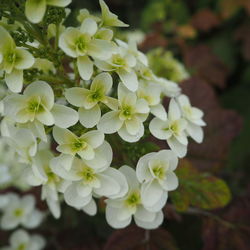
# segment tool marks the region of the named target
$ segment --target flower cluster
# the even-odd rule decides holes
[[[14,193],[8,193],[6,194],[0,195],[0,211],[2,214],[0,221],[0,225],[1,229],[6,230],[12,230],[19,226],[21,226],[27,229],[34,229],[40,225],[44,217],[44,213],[43,213],[35,208],[35,198],[31,195],[27,195],[20,197]],[[9,242],[10,242],[10,246],[1,248],[3,250],[14,250],[18,249],[31,250],[39,250],[43,249],[45,245],[45,241],[43,237],[39,235],[29,235],[24,229],[18,229],[11,234]]]
[[[133,218],[138,226],[149,229],[157,228],[163,221],[162,209],[168,199],[168,192],[177,188],[178,180],[174,172],[178,164],[178,159],[186,155],[189,136],[199,143],[203,141],[203,112],[197,108],[192,107],[187,96],[181,93],[180,87],[174,82],[156,76],[149,67],[147,57],[137,49],[136,43],[132,40],[125,42],[114,38],[113,28],[128,26],[109,10],[104,1],[100,0],[101,16],[94,16],[85,9],[80,11],[78,18],[79,27],[64,27],[63,20],[58,23],[48,16],[56,11],[61,18],[62,7],[69,5],[70,0],[56,1],[43,1],[27,0],[25,6],[25,14],[27,18],[24,23],[16,24],[22,29],[26,29],[28,19],[34,35],[34,43],[25,43],[20,47],[16,46],[15,41],[8,30],[0,26],[0,69],[3,73],[3,78],[8,88],[6,95],[2,102],[3,108],[3,118],[1,122],[1,133],[15,150],[19,160],[27,165],[24,173],[27,183],[33,186],[41,186],[42,199],[46,201],[51,212],[57,218],[61,216],[60,203],[64,200],[68,205],[94,216],[97,211],[96,199],[104,197],[106,204],[106,220],[114,229],[128,226]],[[112,162],[120,156],[112,154],[114,149],[122,151],[122,142],[136,143],[142,140],[150,140],[149,133],[155,137],[166,142],[170,149],[163,149],[158,152],[146,152],[134,165],[124,157],[120,168]],[[12,225],[19,223],[28,227],[33,216],[25,217],[33,202],[27,197],[21,220],[11,219]],[[43,19],[52,20],[48,26],[56,31],[38,36]],[[16,205],[10,206],[15,209],[23,201],[12,195],[11,199]],[[170,99],[168,112],[162,103],[165,98]],[[32,238],[26,237],[28,244],[32,244]],[[8,217],[12,210],[8,210],[3,218]],[[19,238],[23,231],[12,237]]]

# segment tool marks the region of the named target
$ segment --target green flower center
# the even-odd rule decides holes
[[[138,192],[132,192],[128,197],[125,202],[126,205],[130,207],[135,207],[141,203],[140,193]]]
[[[159,179],[164,179],[165,175],[165,169],[160,165],[153,167],[153,169],[152,169],[155,176]]]
[[[15,53],[8,53],[5,58],[5,60],[9,63],[13,63],[15,60],[15,56],[16,58]]]
[[[121,66],[126,66],[126,61],[123,59],[125,58],[123,58],[119,55],[113,55],[112,60],[113,64],[115,64]]]
[[[132,113],[132,108],[128,106],[124,106],[126,107],[123,107],[122,112],[122,116],[123,116],[127,119],[131,119],[132,114],[133,112]]]
[[[14,215],[17,217],[21,217],[24,213],[23,209],[19,208],[18,207],[15,211],[14,209]]]
[[[28,110],[33,113],[38,113],[43,111],[44,110],[41,104],[41,103],[36,100],[31,100],[28,104]]]
[[[25,250],[26,248],[26,244],[25,243],[21,243],[18,247],[17,250]]]
[[[85,166],[81,171],[79,174],[84,180],[85,182],[89,183],[93,181],[96,177],[94,170],[89,167]]]
[[[73,150],[77,152],[78,151],[85,149],[87,145],[86,142],[85,142],[81,140],[77,140],[73,143],[72,148]]]
[[[89,36],[85,35],[80,37],[76,40],[75,44],[77,49],[78,50],[82,52],[86,52],[88,47],[88,45],[90,41],[91,40]]]
[[[179,132],[179,128],[178,121],[174,121],[170,126],[170,130],[175,134],[178,134]]]

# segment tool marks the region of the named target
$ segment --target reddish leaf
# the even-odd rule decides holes
[[[242,43],[242,46],[241,51],[243,56],[246,60],[250,60],[250,23],[246,23],[244,24],[236,30],[235,37],[238,40]]]
[[[229,72],[226,66],[222,62],[212,51],[208,46],[204,45],[199,45],[195,47],[190,47],[185,50],[184,53],[184,59],[187,67],[191,68],[195,71],[194,74],[201,77],[201,78],[206,80],[209,83],[216,86],[221,88],[225,87],[227,77]]]
[[[246,196],[235,199],[228,208],[220,212],[221,216],[224,221],[223,223],[219,221],[211,219],[205,219],[203,225],[203,237],[204,245],[203,250],[237,250],[235,249],[244,250],[249,250],[250,225],[250,191]]]
[[[202,31],[207,32],[216,27],[220,24],[220,20],[218,16],[209,9],[203,9],[201,10],[200,10],[193,16],[191,20],[191,24],[198,30]]]
[[[133,226],[131,226],[121,230],[117,230],[109,237],[108,241],[104,247],[104,250],[143,250],[147,249],[154,250],[177,250],[175,242],[169,232],[163,229],[159,229],[151,231],[147,231],[140,228]]]
[[[204,129],[204,141],[200,144],[193,142],[188,145],[188,158],[200,169],[205,170],[214,171],[222,167],[227,156],[228,150],[232,141],[240,132],[242,125],[242,119],[235,111],[223,109],[220,105],[212,87],[197,77],[193,77],[182,84],[183,92],[190,97],[191,103],[204,111],[204,119],[208,125]]]

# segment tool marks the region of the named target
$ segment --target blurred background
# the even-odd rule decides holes
[[[47,249],[80,250],[105,249],[109,250],[132,249],[139,250],[146,249],[157,250],[161,249],[172,250],[249,250],[250,224],[250,187],[249,183],[250,173],[250,57],[250,0],[105,0],[111,11],[120,17],[118,18],[131,26],[127,29],[115,31],[121,39],[133,38],[137,40],[139,49],[148,54],[151,67],[157,75],[180,83],[184,91],[190,98],[193,105],[199,107],[204,111],[207,124],[204,142],[200,145],[192,142],[189,148],[187,159],[180,163],[189,171],[179,171],[179,177],[188,180],[190,185],[180,184],[179,191],[170,196],[171,203],[165,207],[166,221],[160,229],[151,232],[149,245],[144,242],[144,231],[133,226],[123,230],[112,230],[107,224],[102,213],[94,217],[90,217],[65,206],[61,209],[65,212],[63,216],[59,221],[51,219],[40,230],[50,241]],[[77,25],[75,18],[80,8],[86,8],[95,13],[99,12],[99,0],[73,0],[71,5],[72,11],[66,24]],[[31,191],[40,197],[40,190]],[[1,232],[2,240],[6,234]],[[99,206],[104,207],[100,202]],[[228,187],[231,194],[227,191]]]

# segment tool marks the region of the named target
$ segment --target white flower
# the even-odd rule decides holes
[[[95,59],[95,65],[100,69],[104,71],[112,71],[116,72],[119,76],[121,80],[121,81],[129,90],[133,92],[137,90],[138,88],[138,81],[137,76],[134,69],[133,68],[136,64],[136,60],[134,56],[128,53],[127,50],[121,47],[118,47],[116,53],[112,54],[111,58],[105,61],[101,60]]]
[[[62,129],[58,127],[55,126],[53,129],[53,136],[56,141],[59,145],[56,149],[60,152],[64,154],[68,154],[74,156],[77,154],[82,158],[87,160],[91,160],[94,159],[95,155],[95,149],[102,145],[104,141],[104,134],[101,132],[97,130],[93,130],[85,133],[78,137],[68,129]]]
[[[9,240],[10,246],[1,248],[3,250],[40,250],[44,249],[45,245],[45,240],[42,236],[34,234],[35,235],[30,235],[25,231],[21,229],[18,230],[12,233]]]
[[[103,115],[98,125],[97,124],[98,129],[102,131],[107,134],[111,134],[117,132],[123,140],[130,142],[134,142],[139,140],[143,136],[144,132],[144,128],[143,123],[146,119],[149,112],[149,108],[147,102],[143,99],[137,99],[136,94],[126,89],[123,85],[119,84],[118,89],[118,96],[119,106],[118,110],[111,111]]]
[[[166,117],[166,112],[164,106],[160,103],[161,101],[161,89],[159,86],[155,86],[155,84],[154,83],[143,80],[140,80],[139,85],[139,89],[138,87],[137,94],[138,98],[141,98],[147,101],[148,104],[150,109],[150,112],[155,116],[162,120],[166,120],[167,116]]]
[[[155,83],[161,86],[163,94],[168,97],[175,97],[179,95],[181,91],[181,90],[177,83],[174,82],[166,79],[164,78],[158,78],[158,77],[154,79]]]
[[[127,226],[131,223],[132,217],[133,216],[136,224],[140,227],[147,229],[154,229],[160,226],[163,220],[163,215],[162,211],[157,212],[153,212],[146,209],[141,202],[141,190],[140,184],[137,179],[135,171],[131,168],[127,166],[124,166],[119,169],[126,177],[128,184],[129,190],[124,197],[115,199],[110,199],[106,200],[107,205],[106,210],[106,217],[108,224],[115,228],[123,228]]]
[[[137,60],[145,66],[148,66],[148,60],[145,54],[138,50],[137,47],[136,41],[129,39],[128,43],[125,43],[125,42],[118,39],[116,39],[117,44],[126,50],[127,52],[128,53],[135,57]]]
[[[21,198],[19,198],[17,194],[11,193],[8,198],[8,204],[3,210],[3,215],[1,219],[1,228],[7,230],[13,229],[19,225],[21,225],[26,228],[30,228],[31,229],[37,227],[41,222],[44,216],[43,215],[40,211],[35,209],[35,198],[31,195],[26,195]]]
[[[68,186],[68,187],[64,193],[64,197],[67,204],[76,208],[81,209],[90,203],[92,199],[92,195],[99,196],[103,196],[113,198],[121,197],[126,193],[128,188],[125,177],[117,170],[108,166],[111,162],[112,158],[108,160],[110,161],[104,167],[100,167],[94,164],[90,161],[84,161],[81,159],[75,157],[70,170],[67,170],[59,165],[55,163],[52,167],[53,171],[62,178],[66,180],[72,181],[72,184]],[[94,208],[93,204],[90,206]]]
[[[5,72],[5,81],[8,87],[12,92],[16,92],[16,93],[21,91],[23,86],[23,70],[26,69],[30,68],[34,63],[34,58],[31,53],[26,50],[22,48],[17,48],[14,41],[10,35],[4,28],[0,26],[0,38],[1,36],[0,45],[0,69],[4,70]]]
[[[183,157],[186,155],[187,151],[187,146],[188,142],[187,137],[185,131],[187,124],[186,119],[182,118],[180,109],[178,105],[174,99],[171,99],[167,116],[167,120],[164,121],[159,119],[160,118],[155,118],[150,122],[149,127],[150,131],[152,135],[159,139],[163,140],[167,140],[167,142],[169,146],[179,157]]]
[[[80,29],[71,27],[66,29],[61,35],[59,41],[59,47],[69,56],[77,59],[77,65],[79,73],[82,79],[86,80],[90,79],[93,73],[93,63],[89,56],[102,60],[106,60],[111,57],[114,49],[114,45],[109,41],[105,40],[97,39],[93,36],[96,34],[98,28],[96,22],[92,19],[87,17],[83,22]]]
[[[36,154],[37,150],[37,142],[35,137],[31,131],[27,129],[22,128],[20,129],[14,129],[13,134],[11,134],[11,137],[6,137],[6,141],[9,145],[11,147],[17,152],[20,157],[20,161],[26,163],[30,162],[32,157]]]
[[[118,19],[118,16],[110,12],[109,8],[108,7],[103,0],[99,0],[100,6],[101,6],[102,14],[102,25],[105,26],[125,27],[128,27],[128,25]]]
[[[27,0],[25,4],[25,14],[29,21],[33,23],[37,23],[41,22],[45,14],[47,6],[48,5],[60,7],[65,7],[70,4],[72,0]]]
[[[97,22],[101,21],[102,20],[98,17],[90,14],[90,12],[86,9],[80,9],[79,14],[77,16],[77,21],[78,19],[79,23],[82,23],[85,19],[90,18],[91,18]]]
[[[206,124],[202,119],[203,115],[204,115],[202,111],[200,109],[191,106],[189,99],[186,95],[180,95],[177,99],[181,109],[183,117],[186,119],[187,123],[187,125],[186,130],[189,136],[193,138],[196,142],[201,143],[204,135],[201,126],[205,126]]]
[[[65,97],[69,103],[75,106],[80,107],[78,111],[79,113],[79,118],[80,122],[84,127],[89,128],[94,127],[99,121],[101,117],[101,109],[98,103],[103,103],[113,110],[118,108],[118,101],[114,98],[107,96],[110,91],[112,87],[113,82],[112,78],[109,73],[101,73],[95,77],[91,84],[90,89],[76,87],[72,88],[66,90]]]
[[[74,110],[70,108],[63,105],[54,104],[54,93],[50,85],[45,82],[41,81],[36,81],[31,84],[24,90],[23,95],[18,94],[14,94],[7,96],[4,100],[4,114],[12,118],[15,122],[24,124],[25,123],[34,123],[35,127],[34,129],[39,131],[36,133],[43,135],[41,139],[45,138],[44,137],[44,128],[41,124],[45,125],[50,126],[54,124],[60,127],[65,128],[69,127],[75,124],[78,120],[78,113]]]
[[[47,150],[40,150],[35,156],[32,160],[32,167],[27,169],[25,173],[27,182],[32,186],[38,186],[42,185],[42,199],[46,201],[50,210],[56,219],[60,217],[60,204],[58,195],[58,191],[62,192],[66,189],[65,184],[67,185],[60,177],[53,173],[50,164],[51,159],[53,158],[53,154]]]
[[[159,211],[165,204],[168,196],[166,192],[176,189],[178,185],[178,179],[173,171],[177,168],[178,159],[173,151],[169,150],[162,150],[158,152],[154,152],[147,154],[140,158],[137,164],[136,170],[136,174],[139,181],[142,185],[141,196],[142,204],[148,209],[154,211]]]

